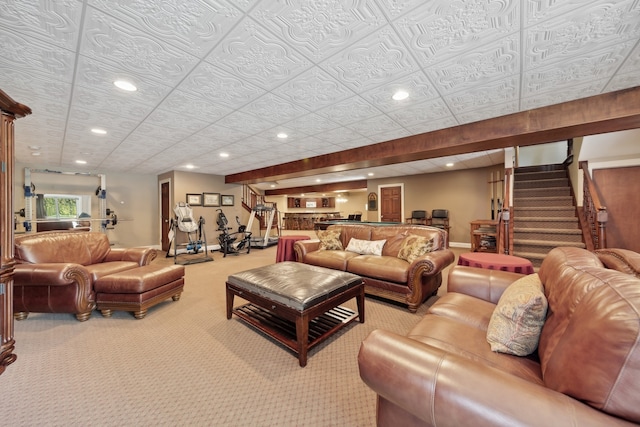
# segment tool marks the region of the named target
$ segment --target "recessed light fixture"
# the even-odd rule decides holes
[[[447,162],[446,167],[453,167],[454,165],[454,163],[448,163]]]
[[[277,186],[275,184],[271,184],[270,186],[271,188],[275,188]]]
[[[186,167],[185,168],[189,169],[193,169],[196,167],[192,164],[188,164],[184,166]]]
[[[321,182],[321,179],[317,178],[319,179],[316,179],[317,184],[318,183]]]
[[[76,160],[75,163],[80,164],[85,164],[88,162],[84,160]]]
[[[91,132],[98,135],[106,135],[107,133],[107,131],[103,129],[99,128],[93,128],[92,127]]]
[[[131,92],[133,91],[137,91],[137,87],[133,84],[130,82],[123,80],[117,80],[113,82],[115,86],[123,90]]]
[[[39,152],[32,152],[31,155],[34,156],[39,156],[42,154]]]
[[[374,176],[374,173],[368,173],[368,176]]]
[[[392,97],[392,99],[397,100],[397,101],[406,99],[409,95],[406,91],[398,90]]]
[[[223,153],[225,152],[219,154],[219,156],[223,158],[228,158],[229,156],[229,154],[227,153]]]
[[[29,149],[36,151],[40,150],[41,148],[40,146],[32,145],[28,147],[30,148]]]
[[[286,133],[282,132],[281,132],[277,134],[277,137],[281,139],[285,139],[289,136]]]

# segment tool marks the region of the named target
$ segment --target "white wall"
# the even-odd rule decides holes
[[[521,167],[563,163],[567,156],[567,141],[560,141],[551,143],[529,146],[518,147],[518,166]]]

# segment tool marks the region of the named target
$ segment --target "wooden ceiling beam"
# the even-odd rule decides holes
[[[473,152],[502,148],[533,145],[564,140],[576,137],[640,128],[640,86],[632,88],[539,108],[495,118],[356,148],[225,176],[225,183],[255,183],[374,167]]]
[[[359,190],[367,188],[367,179],[363,180],[358,180],[335,183],[322,184],[306,186],[294,187],[278,189],[265,190],[265,196],[271,196],[308,193],[322,193],[333,192],[343,190]]]

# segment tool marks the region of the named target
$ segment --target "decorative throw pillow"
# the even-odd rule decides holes
[[[411,263],[417,258],[433,250],[434,243],[432,237],[430,240],[429,238],[412,234],[410,234],[405,237],[397,256],[397,257],[405,260],[410,263]]]
[[[344,250],[343,246],[340,240],[340,230],[320,230],[316,233],[320,241],[319,250]]]
[[[363,240],[351,238],[347,247],[345,250],[348,251],[353,252],[364,255],[381,255],[384,246],[387,240],[379,240],[375,241]]]
[[[519,356],[525,356],[534,352],[538,345],[540,334],[546,318],[548,303],[544,293],[543,286],[537,273],[526,276],[516,281],[507,287],[501,297],[490,319],[487,332],[487,339],[492,351],[511,354]]]

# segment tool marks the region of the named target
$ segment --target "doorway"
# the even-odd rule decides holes
[[[170,243],[168,235],[170,230],[171,212],[170,205],[171,207],[171,199],[170,194],[171,180],[161,181],[160,184],[161,217],[161,250],[167,252],[169,249]]]
[[[403,222],[404,214],[403,198],[404,196],[404,184],[400,183],[401,184],[391,184],[378,186],[378,192],[380,195],[380,202],[379,221],[388,222],[396,222],[400,223]]]

